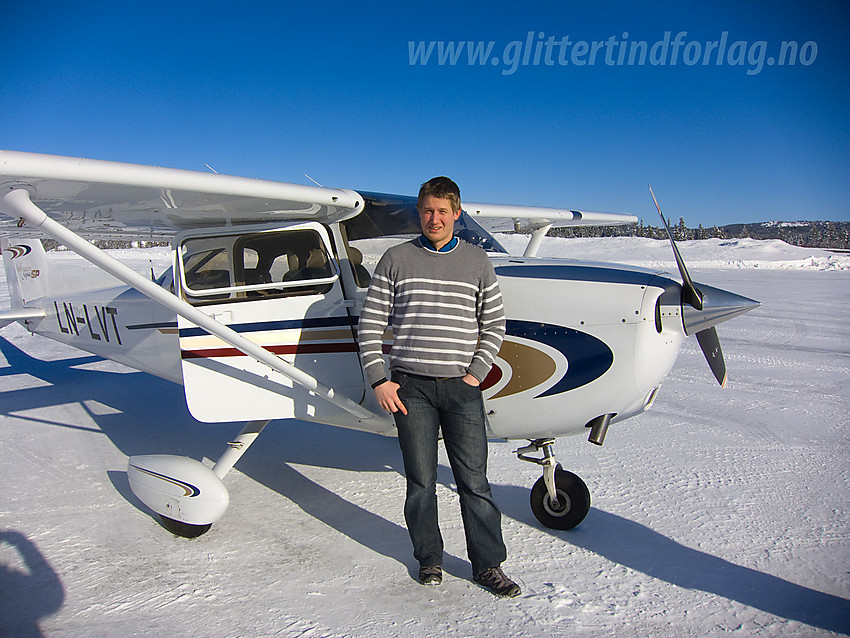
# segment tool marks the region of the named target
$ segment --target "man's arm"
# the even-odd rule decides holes
[[[362,308],[360,314],[358,326],[358,342],[361,361],[367,381],[374,389],[379,381],[386,378],[383,356],[383,336],[387,328],[392,308],[392,287],[390,281],[380,269],[382,262],[373,277]]]
[[[487,257],[479,293],[478,312],[479,334],[479,341],[467,374],[475,378],[479,383],[483,382],[489,372],[500,349],[505,334],[506,324],[501,294],[492,264]]]
[[[372,387],[381,408],[389,412],[401,411],[406,415],[407,411],[397,394],[399,385],[387,379],[383,357],[383,336],[387,328],[393,305],[393,287],[388,275],[387,259],[382,258],[375,270],[360,316],[358,327],[358,339],[361,361],[366,379]]]

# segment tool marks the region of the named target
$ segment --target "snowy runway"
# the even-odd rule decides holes
[[[687,242],[681,247],[694,279],[760,300],[763,307],[718,328],[731,379],[726,390],[717,387],[695,341],[689,339],[650,412],[612,427],[601,449],[580,438],[560,439],[555,448],[562,465],[583,477],[592,491],[592,511],[577,529],[562,533],[540,527],[530,511],[527,493],[540,471],[515,459],[516,443],[492,443],[490,476],[502,511],[509,558],[504,570],[524,586],[521,598],[498,600],[471,582],[460,518],[445,457],[441,469],[441,518],[448,552],[447,577],[440,588],[422,588],[411,577],[415,566],[401,512],[404,484],[394,439],[299,422],[274,422],[226,478],[232,506],[208,534],[193,540],[172,537],[130,493],[125,472],[127,455],[164,452],[215,460],[242,425],[203,425],[189,417],[180,387],[26,333],[18,324],[0,330],[0,635],[97,636],[130,635],[246,636],[700,636],[717,634],[803,636],[850,633],[850,334],[850,270],[819,250],[809,266],[765,267],[762,244],[720,262],[697,255],[703,242]],[[631,251],[617,248],[617,260],[650,263],[655,246],[634,241]],[[576,240],[583,256],[611,259],[605,240]],[[1,286],[0,307],[8,307],[7,292]],[[795,262],[795,254],[768,258]],[[543,244],[560,254],[560,243]]]

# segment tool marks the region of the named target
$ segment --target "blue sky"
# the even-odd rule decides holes
[[[4,3],[4,36],[0,42],[0,148],[187,168],[303,183],[305,173],[324,185],[413,194],[421,182],[438,173],[454,177],[467,200],[632,213],[655,225],[658,220],[646,184],[651,183],[666,215],[692,226],[769,220],[850,219],[850,4],[843,0],[805,2],[436,2],[418,3],[352,2],[276,3],[248,2],[76,2]],[[462,49],[455,64],[437,62],[437,44],[428,64],[410,63],[410,45],[420,43],[494,42],[485,64]],[[797,43],[795,64],[776,64],[783,41]],[[721,39],[725,52],[717,65]]]

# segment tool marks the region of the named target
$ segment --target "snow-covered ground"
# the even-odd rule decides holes
[[[401,510],[404,488],[396,442],[392,439],[300,422],[273,423],[225,479],[232,498],[227,514],[206,535],[190,540],[171,536],[130,492],[125,471],[127,456],[161,451],[214,460],[241,425],[202,425],[188,416],[180,387],[32,335],[16,324],[0,329],[0,636],[446,636],[805,636],[850,633],[850,333],[850,257],[773,242],[711,240],[680,245],[693,279],[761,300],[761,308],[719,327],[731,381],[725,390],[716,385],[694,339],[685,345],[652,410],[611,428],[601,449],[581,438],[561,439],[555,447],[560,461],[587,481],[594,501],[588,518],[573,531],[543,529],[530,512],[527,491],[540,474],[537,467],[515,460],[516,443],[492,443],[490,472],[509,550],[505,571],[523,585],[521,598],[500,600],[471,583],[460,518],[445,457],[441,462],[441,517],[447,552],[447,578],[439,589],[418,586]],[[540,253],[675,268],[666,241],[623,239],[546,239]],[[159,272],[168,260],[162,250],[124,251],[121,257],[144,272],[150,257]],[[522,237],[503,237],[513,252],[522,252]],[[0,284],[0,308],[9,307],[5,285]]]

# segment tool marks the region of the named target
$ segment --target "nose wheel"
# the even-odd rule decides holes
[[[531,509],[537,519],[545,526],[553,529],[566,530],[571,529],[580,523],[586,516],[590,508],[590,493],[585,483],[574,473],[564,470],[555,460],[552,450],[553,439],[531,440],[530,445],[516,451],[519,459],[542,465],[545,474],[534,484],[530,496]],[[544,455],[540,458],[529,456],[529,452],[540,452]]]
[[[190,524],[160,515],[160,519],[162,526],[173,534],[179,536],[186,538],[196,538],[207,532],[211,527],[212,523],[201,525]]]
[[[544,477],[539,478],[531,490],[530,500],[531,508],[536,518],[544,525],[553,529],[566,530],[571,529],[580,523],[586,516],[590,508],[590,493],[582,479],[573,473],[562,469],[559,465],[554,473],[556,498],[550,496]]]

